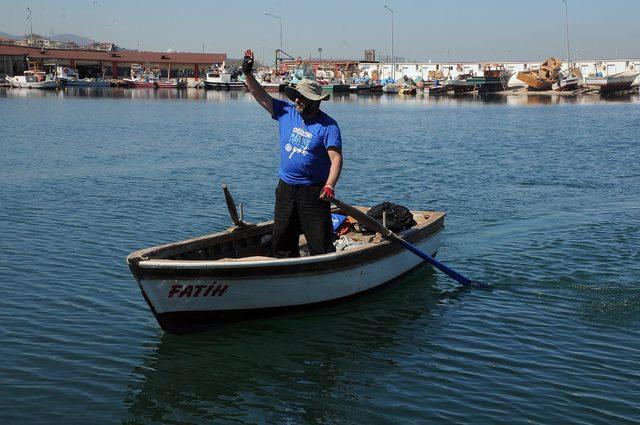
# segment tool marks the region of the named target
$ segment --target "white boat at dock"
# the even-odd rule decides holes
[[[394,83],[386,83],[382,88],[382,92],[386,94],[395,94],[399,93],[401,87]]]
[[[7,76],[5,78],[7,82],[11,86],[17,88],[42,89],[43,90],[53,90],[58,88],[58,83],[52,75],[40,70],[35,62],[30,61],[28,62],[29,70],[24,71],[23,75]]]
[[[557,91],[569,91],[577,89],[581,83],[582,79],[577,69],[565,71],[559,74],[557,81],[553,84],[552,88]]]
[[[640,76],[640,71],[632,70],[628,70],[616,74],[604,77],[589,77],[585,78],[585,83],[587,86],[598,87],[600,88],[601,93],[612,93],[631,89],[632,85],[638,76]]]
[[[58,66],[57,65],[55,78],[59,85],[67,87],[92,87],[96,88],[105,87],[109,87],[110,83],[102,78],[87,78],[81,79],[76,71],[68,67]]]
[[[280,92],[284,91],[286,84],[279,76],[275,76],[270,70],[260,69],[256,75],[256,79],[261,86],[268,92]]]
[[[204,88],[207,90],[245,90],[246,86],[244,82],[239,80],[240,73],[231,72],[229,68],[223,64],[220,66],[214,66],[207,69],[206,76],[204,83]]]
[[[25,75],[21,76],[7,76],[6,80],[12,87],[19,88],[54,90],[58,87],[58,85],[51,75],[47,75],[45,72],[33,74],[28,71],[25,71]]]
[[[161,72],[158,66],[153,67],[148,65],[132,64],[131,67],[130,78],[124,78],[123,81],[127,88],[149,88],[158,89],[162,88],[177,89],[187,88],[187,83],[185,79],[165,79],[161,78]],[[167,72],[167,78],[170,74],[170,71]]]
[[[246,318],[265,316],[287,311],[305,309],[345,301],[397,280],[413,270],[426,264],[422,259],[398,245],[386,240],[351,231],[345,235],[356,243],[352,248],[328,254],[281,259],[272,257],[270,239],[274,222],[270,221],[254,225],[235,226],[225,231],[137,251],[127,256],[127,261],[145,299],[163,330],[172,333],[184,333],[198,330],[214,325]],[[437,253],[441,241],[445,214],[441,212],[413,211],[415,226],[398,233],[401,237],[433,256]],[[300,246],[304,251],[305,241],[301,236]]]

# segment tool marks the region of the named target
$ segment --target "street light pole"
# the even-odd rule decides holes
[[[384,8],[391,12],[391,45],[392,67],[392,77],[395,82],[395,66],[394,45],[394,11],[386,5],[384,5]]]
[[[270,16],[278,19],[280,23],[280,49],[282,52],[282,46],[283,48],[282,42],[283,38],[282,33],[282,19],[280,16],[265,12],[266,17],[267,16]]]
[[[567,0],[560,0],[564,3],[565,7],[566,28],[566,32],[567,50],[568,70],[571,66],[570,52],[569,31],[568,10],[568,4]]]
[[[283,38],[282,31],[282,19],[280,16],[265,12],[265,15],[268,16],[273,17],[278,19],[280,24],[280,47],[279,51],[282,52],[282,48],[283,46],[282,42]],[[277,69],[278,66],[278,54],[276,54],[275,65]]]

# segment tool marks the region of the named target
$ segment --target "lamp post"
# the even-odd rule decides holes
[[[569,35],[569,31],[568,10],[568,4],[567,0],[560,0],[564,3],[565,7],[566,29],[567,54],[567,59],[568,63],[567,66],[569,70],[571,67],[570,50]]]
[[[391,45],[392,67],[392,78],[395,82],[395,66],[394,45],[394,11],[386,5],[384,5],[384,8],[391,12]]]
[[[265,15],[268,16],[273,17],[278,19],[280,23],[280,49],[282,52],[282,46],[283,48],[282,42],[283,38],[282,37],[282,18],[279,16],[266,12],[265,11]]]
[[[282,34],[282,19],[280,16],[265,12],[265,15],[268,16],[273,17],[278,19],[280,24],[280,47],[279,51],[282,52],[282,39],[283,41]],[[278,68],[278,59],[279,55],[280,54],[276,53],[275,63],[275,67]]]

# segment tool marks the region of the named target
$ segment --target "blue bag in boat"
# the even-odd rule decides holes
[[[347,218],[347,216],[339,214],[332,213],[331,215],[334,233],[338,231],[341,227]]]

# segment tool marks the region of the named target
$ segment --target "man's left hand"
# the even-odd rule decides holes
[[[320,194],[319,198],[326,201],[329,201],[335,197],[335,194],[334,187],[330,185],[325,185],[322,190]]]
[[[253,69],[254,61],[254,55],[253,53],[250,49],[245,52],[243,61],[242,66],[242,72],[246,75],[251,73]]]

